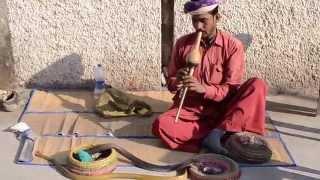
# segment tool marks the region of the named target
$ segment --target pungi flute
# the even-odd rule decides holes
[[[202,32],[198,30],[196,40],[190,52],[187,56],[186,59],[187,65],[189,68],[189,75],[192,76],[194,71],[194,68],[199,64],[200,64],[202,57],[200,50],[200,45],[202,34]],[[179,107],[176,115],[175,122],[178,122],[180,114],[181,109],[183,105],[187,91],[188,91],[188,87],[184,87],[182,90],[182,96],[180,100]],[[181,94],[181,91],[180,92]]]

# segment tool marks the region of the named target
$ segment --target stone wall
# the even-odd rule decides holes
[[[27,1],[15,0],[7,0],[8,12],[0,10],[1,15],[0,34],[1,41],[0,52],[1,61],[0,68],[4,75],[0,76],[1,83],[14,73],[18,85],[28,85],[34,87],[62,88],[69,87],[88,87],[93,77],[93,69],[96,64],[102,63],[106,69],[106,76],[111,85],[132,90],[142,90],[159,89],[161,85],[161,64],[166,64],[170,56],[170,49],[172,42],[182,35],[192,31],[190,17],[182,12],[183,5],[187,0],[177,0],[173,1],[161,0],[96,0],[31,0]],[[230,32],[243,41],[246,46],[247,62],[246,60],[247,70],[246,78],[254,76],[260,77],[266,80],[271,88],[281,92],[309,95],[316,93],[319,87],[320,71],[319,55],[320,49],[320,0],[225,0],[220,9],[223,18],[219,24],[220,28]],[[5,7],[5,1],[0,1],[0,8]],[[5,26],[6,18],[8,16],[8,25]],[[10,57],[12,53],[15,63]],[[12,43],[12,52],[9,48]],[[7,28],[9,24],[10,34]]]
[[[160,81],[161,75],[161,0],[154,0],[151,4],[149,0],[101,0],[97,1],[91,0],[32,0],[28,1],[14,0],[8,0],[9,18],[9,24],[12,36],[13,55],[15,60],[15,67],[17,82],[21,85],[26,84],[33,87],[48,87],[53,88],[76,87],[84,87],[90,85],[89,81],[93,78],[93,69],[96,64],[101,63],[105,67],[107,80],[115,86],[132,90],[159,89],[161,85]]]

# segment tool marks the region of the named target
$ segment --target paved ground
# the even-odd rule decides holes
[[[310,112],[310,108],[315,108],[315,100],[304,98],[300,98],[281,95],[268,97],[269,103],[273,110],[269,111],[269,115],[276,125],[279,130],[284,141],[287,145],[289,150],[297,163],[297,167],[289,168],[285,168],[281,167],[277,168],[242,168],[242,180],[313,180],[320,179],[320,116],[316,117],[307,116]],[[53,169],[49,167],[42,167],[17,165],[13,162],[18,146],[18,142],[13,134],[10,133],[0,132],[1,147],[0,164],[0,170],[1,180],[38,180],[42,179],[51,180],[61,180],[66,178],[61,176]],[[2,130],[14,124],[19,116],[20,112],[10,113],[4,112],[0,112],[0,129]],[[301,108],[301,106],[306,107],[308,108]]]

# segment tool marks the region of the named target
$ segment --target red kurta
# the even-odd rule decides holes
[[[161,138],[170,148],[175,149],[192,152],[196,152],[200,150],[200,145],[204,137],[214,128],[220,128],[232,132],[250,131],[260,134],[264,134],[265,116],[265,106],[266,86],[264,81],[256,78],[250,79],[241,85],[241,80],[244,73],[244,61],[245,57],[243,47],[240,41],[225,32],[218,31],[216,38],[210,47],[205,47],[201,46],[203,57],[201,62],[195,69],[193,76],[197,78],[200,83],[205,86],[206,90],[205,94],[201,95],[189,92],[188,93],[183,106],[178,123],[174,122],[179,103],[177,95],[173,98],[174,102],[173,106],[166,112],[160,115],[155,121],[153,125],[153,133]],[[168,89],[173,92],[176,91],[176,72],[186,65],[186,56],[190,51],[197,35],[193,33],[180,38],[173,49],[172,58],[169,65],[169,76]]]

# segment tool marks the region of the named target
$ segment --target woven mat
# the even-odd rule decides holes
[[[166,148],[159,139],[155,138],[123,138],[89,137],[73,137],[51,136],[44,136],[38,139],[33,152],[39,151],[47,155],[52,156],[59,160],[63,164],[65,164],[67,156],[71,148],[77,147],[82,145],[93,144],[115,143],[127,149],[132,153],[137,156],[146,161],[157,164],[162,164],[175,163],[180,162],[191,157],[196,154],[177,151],[173,151]],[[267,138],[267,140],[270,144],[273,150],[272,162],[267,163],[259,166],[266,166],[277,165],[282,166],[286,165],[290,162],[290,158],[288,155],[281,142],[276,139],[272,138]],[[32,162],[27,162],[31,164],[46,165],[48,162],[42,159],[35,157]],[[121,157],[121,166],[130,166],[130,162],[125,159],[126,158]],[[242,166],[256,166],[258,165],[252,165],[242,164]]]
[[[80,145],[91,143],[115,143],[122,146],[141,158],[147,161],[159,164],[164,164],[174,162],[178,162],[191,156],[194,154],[169,150],[163,146],[160,140],[154,137],[151,132],[151,126],[153,121],[158,115],[169,107],[172,96],[169,92],[164,91],[154,92],[133,92],[139,100],[143,100],[151,105],[154,111],[159,112],[150,117],[133,117],[106,119],[102,118],[94,113],[94,101],[90,92],[86,91],[57,91],[53,92],[35,91],[34,92],[25,111],[20,120],[29,124],[32,128],[40,137],[37,141],[33,151],[40,151],[46,154],[55,156],[63,162],[65,161],[66,155],[70,148]],[[279,134],[275,128],[271,123],[267,123],[267,130],[266,139],[269,143],[273,152],[272,161],[266,164],[252,165],[241,164],[244,166],[251,166],[255,167],[268,166],[291,166],[295,164],[281,139]],[[47,164],[47,162],[37,158],[30,162],[17,162],[21,164]],[[108,138],[107,135],[111,130],[117,138]],[[129,166],[128,161],[123,161],[122,166]]]

